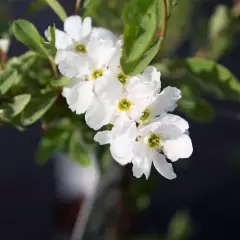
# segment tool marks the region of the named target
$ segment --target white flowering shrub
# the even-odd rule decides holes
[[[131,164],[134,177],[139,178],[144,175],[148,180],[152,164],[160,174],[168,179],[174,179],[176,175],[171,162],[190,157],[193,151],[192,141],[189,135],[189,123],[181,117],[172,113],[180,103],[180,110],[187,116],[195,120],[205,120],[205,115],[209,116],[209,121],[213,115],[213,110],[210,106],[202,97],[203,93],[214,95],[219,99],[238,99],[240,94],[240,85],[236,77],[223,66],[212,61],[199,57],[200,52],[194,57],[181,60],[165,60],[158,57],[172,32],[168,24],[175,9],[176,1],[156,0],[136,0],[126,1],[124,7],[120,8],[122,17],[123,32],[119,26],[117,34],[105,28],[106,22],[102,26],[94,24],[90,16],[92,12],[98,13],[97,9],[103,1],[84,1],[85,13],[81,16],[77,14],[80,7],[79,1],[77,1],[75,14],[68,16],[63,8],[56,0],[46,1],[63,22],[63,26],[60,30],[51,22],[42,36],[33,24],[26,20],[15,20],[12,25],[12,31],[16,39],[28,47],[29,51],[20,56],[11,58],[1,64],[0,81],[1,107],[0,118],[1,122],[11,125],[21,130],[41,119],[44,135],[37,154],[38,161],[45,162],[56,152],[61,151],[69,153],[70,157],[86,167],[89,163],[89,153],[94,152],[100,159],[110,159],[108,154],[121,165]],[[213,18],[210,26],[211,34],[218,35],[227,24],[221,25]],[[161,82],[161,74],[176,76],[178,80],[185,78],[180,84],[175,82]],[[6,52],[8,48],[8,42],[0,39],[0,48]],[[93,13],[93,18],[95,23],[99,22],[97,17]],[[220,11],[221,17],[224,11]],[[178,70],[184,73],[179,74]]]

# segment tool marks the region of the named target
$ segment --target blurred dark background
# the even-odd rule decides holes
[[[182,160],[174,164],[178,176],[177,180],[169,181],[164,179],[153,170],[153,174],[157,176],[157,188],[152,192],[150,206],[134,215],[131,232],[139,234],[164,234],[170,220],[176,211],[183,209],[188,211],[194,226],[190,239],[198,240],[229,239],[239,239],[240,192],[239,188],[240,182],[240,104],[235,102],[219,101],[209,98],[210,102],[216,111],[216,117],[211,123],[203,124],[188,119],[190,123],[190,133],[194,147],[194,152],[190,160]],[[57,201],[55,188],[54,171],[54,161],[50,161],[46,166],[39,166],[34,163],[34,155],[41,136],[40,124],[36,124],[23,133],[9,127],[0,127],[0,147],[1,155],[0,178],[0,239],[13,240],[17,239],[32,240],[44,240],[53,239],[56,228],[55,219]],[[28,17],[37,27],[41,33],[51,24],[55,22],[57,26],[61,28],[61,23],[49,8]],[[236,35],[237,43],[235,47],[221,58],[220,62],[231,70],[240,79],[239,57],[240,53],[240,35]],[[210,16],[216,5],[221,3],[231,5],[233,1],[202,0],[198,9],[192,8],[192,21],[190,33],[194,35],[195,27],[195,18],[199,15]],[[0,0],[0,6],[7,5],[11,20],[22,17],[26,18],[25,13],[30,0],[14,0],[8,1]],[[187,38],[176,51],[176,56],[183,58],[192,53]],[[25,51],[24,47],[13,39],[9,56],[21,54]],[[75,2],[72,0],[62,0],[61,3],[67,7],[70,14]]]

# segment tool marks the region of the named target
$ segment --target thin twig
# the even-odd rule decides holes
[[[54,79],[58,79],[58,74],[56,65],[54,61],[52,60],[49,61],[52,68],[53,73],[54,77]]]
[[[76,0],[75,11],[76,16],[77,15],[80,9],[81,5],[81,0]]]
[[[162,3],[162,7],[163,11],[162,18],[162,26],[160,36],[160,38],[162,38],[161,44],[160,45],[158,51],[159,52],[163,44],[163,40],[164,41],[167,29],[168,12],[167,9],[167,0],[163,0],[161,1]]]

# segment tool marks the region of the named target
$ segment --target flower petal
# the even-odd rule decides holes
[[[95,130],[97,130],[104,126],[104,125],[109,124],[114,112],[114,107],[111,105],[109,105],[109,106],[95,99],[92,103],[88,109],[88,110],[85,115],[85,118],[87,125]]]
[[[161,93],[157,95],[153,101],[152,106],[151,106],[154,116],[158,116],[168,111],[172,111],[176,107],[176,103],[181,97],[181,91],[178,89],[174,87],[166,87]]]
[[[152,162],[152,160],[149,156],[150,151],[151,151],[144,142],[140,141],[134,144],[133,153],[134,153],[134,157],[132,161],[133,165],[133,174],[134,176],[139,178],[143,173],[146,177],[146,179],[148,179],[150,174]]]
[[[85,38],[89,36],[92,30],[92,21],[90,17],[86,17],[83,21],[82,27],[81,32],[82,30],[81,34],[82,38]]]
[[[147,85],[152,89],[148,91],[152,91],[152,95],[159,93],[161,87],[161,83],[160,78],[161,78],[161,74],[156,68],[152,66],[149,66],[145,68],[143,72],[140,76],[140,81]]]
[[[93,60],[94,64],[94,68],[102,68],[107,65],[109,65],[111,59],[114,53],[114,46],[112,42],[111,41],[102,39],[92,35],[89,40],[87,48],[88,48],[88,56]]]
[[[161,154],[155,150],[154,149],[151,153],[151,157],[153,162],[153,164],[156,169],[161,175],[170,180],[176,178],[176,174],[175,174],[173,169],[172,164],[167,162],[165,156]]]
[[[137,178],[140,178],[144,173],[144,169],[140,167],[136,164],[133,164],[132,168],[133,176]]]
[[[109,67],[114,74],[117,74],[121,72],[120,63],[120,59],[122,55],[122,40],[118,40],[116,43],[114,53],[110,62]]]
[[[168,156],[166,157],[172,161],[176,161],[180,158],[189,158],[191,155],[193,151],[193,148],[191,140],[189,136],[185,134],[184,134],[179,137],[175,139],[171,139],[163,140],[162,142],[164,155]]]
[[[93,27],[92,34],[91,34],[94,38],[99,39],[101,39],[109,41],[113,44],[111,45],[114,46],[117,40],[115,36],[112,32],[105,28],[101,27],[95,27],[94,29]]]
[[[154,122],[146,126],[139,129],[139,135],[144,137],[148,135],[149,135],[150,132],[154,132],[160,127],[160,123],[158,122]]]
[[[122,84],[113,76],[111,74],[107,74],[95,80],[94,91],[97,97],[103,101],[109,101],[111,102],[116,101],[121,98],[122,94],[123,88]]]
[[[61,63],[59,62],[61,62],[66,58],[67,54],[68,53],[64,50],[60,50],[62,49],[58,50],[57,51],[55,58],[55,62],[57,65]]]
[[[136,125],[136,123],[130,119],[125,115],[122,115],[115,121],[114,125],[112,129],[112,133],[114,137],[115,138],[116,138],[121,135],[126,135],[133,140],[135,140],[137,137],[137,133],[138,133]]]
[[[75,15],[67,18],[64,22],[64,30],[70,37],[76,41],[79,41],[81,36],[82,24],[82,20],[80,16]]]
[[[64,75],[70,78],[77,77],[84,77],[84,75],[88,74],[89,71],[88,66],[88,62],[86,58],[82,56],[71,52],[67,52],[63,60],[60,62],[58,67],[60,72]]]
[[[67,49],[71,44],[72,46],[72,41],[70,37],[64,32],[60,30],[56,29],[55,32],[55,45],[57,49]],[[48,40],[49,40],[48,31],[46,31],[45,34]]]
[[[110,148],[110,149],[112,156],[119,164],[124,165],[131,162],[134,156],[133,153],[133,141],[126,136],[121,136],[112,141]]]
[[[98,142],[101,145],[109,144],[110,143],[112,139],[112,135],[111,131],[99,131],[101,132],[97,132],[97,133],[94,137],[94,141]]]
[[[80,81],[74,85],[74,83],[70,83],[72,84],[63,88],[63,96],[66,97],[70,109],[78,114],[84,113],[89,107],[93,99],[93,95],[92,91],[93,83],[90,81]]]
[[[179,116],[172,114],[167,114],[163,115],[160,119],[159,117],[159,121],[163,124],[173,125],[177,127],[181,132],[182,133],[186,132],[189,128],[189,126],[188,122]]]

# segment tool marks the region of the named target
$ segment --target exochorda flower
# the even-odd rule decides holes
[[[172,111],[176,108],[177,104],[176,103],[181,97],[181,91],[174,87],[170,87],[170,86],[163,89],[163,91],[159,94],[158,94],[148,102],[146,103],[145,101],[145,106],[143,111],[140,116],[138,114],[136,121],[143,125],[145,125],[151,122],[156,121],[156,118],[167,112]]]
[[[93,105],[91,105],[85,116],[86,122],[90,127],[96,130],[109,123],[112,123],[121,116],[127,116],[133,120],[143,112],[145,106],[145,102],[153,98],[156,93],[160,88],[160,73],[153,67],[147,67],[143,73],[139,75],[128,78],[124,83],[118,79],[110,69],[106,75],[97,79],[94,88],[94,92],[98,99]]]
[[[61,62],[58,56],[59,65],[59,69],[62,74],[72,79],[71,83],[63,88],[62,95],[65,97],[70,109],[78,114],[86,112],[88,108],[93,102],[94,98],[93,89],[96,79],[106,74],[110,59],[111,59],[113,54],[116,41],[115,36],[109,31],[103,28],[94,28],[91,33],[89,37],[88,41],[85,47],[86,52],[83,54],[72,50],[68,48],[64,50],[61,50]]]
[[[87,17],[83,20],[80,16],[69,16],[64,22],[64,31],[62,31],[58,29],[56,29],[55,34],[55,44],[57,51],[55,61],[58,65],[66,56],[67,51],[69,51],[84,54],[86,53],[86,45],[88,41],[90,35],[92,31],[92,23],[91,18]],[[47,30],[46,29],[45,34],[47,39],[49,39],[49,34]]]
[[[152,123],[144,127],[139,129],[139,136],[136,141],[133,148],[134,157],[132,161],[133,163],[133,175],[138,178],[145,174],[147,180],[150,174],[152,162],[155,167],[159,173],[168,179],[172,179],[176,177],[171,164],[166,161],[166,157],[173,162],[178,160],[180,158],[189,158],[192,153],[193,149],[191,140],[187,132],[189,127],[188,122],[176,115],[170,114],[165,114],[155,122]]]
[[[113,157],[119,164],[124,165],[131,162],[134,156],[133,151],[133,144],[136,139],[137,135],[138,137],[136,123],[128,118],[126,118],[123,116],[117,120],[111,131],[103,131],[99,132],[95,135],[94,140],[98,142],[100,145],[109,144],[110,144],[110,150]]]
[[[62,95],[65,97],[70,109],[78,114],[85,113],[85,118],[87,125],[96,130],[110,123],[113,124],[112,131],[100,131],[95,135],[94,140],[101,144],[110,144],[110,149],[112,156],[119,164],[124,165],[129,163],[133,163],[133,175],[138,178],[144,174],[148,180],[152,164],[153,164],[159,173],[168,179],[172,179],[176,177],[171,163],[167,162],[166,158],[173,162],[181,158],[187,158],[191,155],[193,150],[191,140],[188,134],[188,123],[180,117],[172,114],[167,114],[167,112],[174,110],[177,102],[181,97],[181,91],[174,87],[167,87],[160,92],[161,87],[160,74],[155,67],[151,66],[146,67],[142,73],[135,76],[129,76],[124,73],[120,65],[120,59],[122,55],[122,40],[115,37],[113,33],[103,28],[92,28],[91,19],[86,17],[83,21],[80,16],[71,16],[64,21],[64,32],[56,29],[56,42],[57,54],[55,60],[61,73],[66,76],[72,79],[71,83],[63,88]]]

